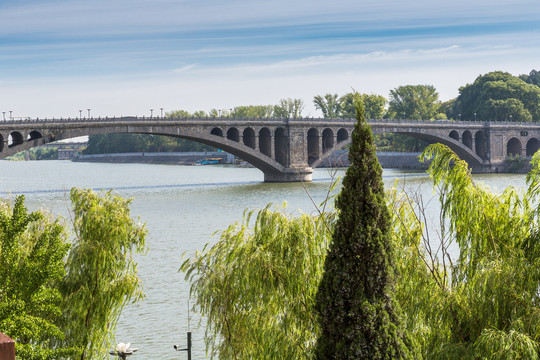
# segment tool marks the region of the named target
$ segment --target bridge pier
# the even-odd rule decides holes
[[[283,172],[269,173],[264,172],[264,182],[271,182],[275,183],[282,182],[312,182],[312,176],[313,170],[310,166],[306,168],[286,168]]]

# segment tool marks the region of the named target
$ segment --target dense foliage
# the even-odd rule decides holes
[[[8,202],[0,202],[0,331],[15,339],[17,356],[21,359],[58,359],[73,353],[74,349],[67,347],[55,347],[54,342],[64,340],[63,330],[60,325],[61,303],[61,295],[57,286],[65,273],[64,258],[70,248],[64,228],[59,222],[40,212],[29,213],[24,205],[24,196],[18,196],[12,208]]]
[[[330,94],[328,93],[323,96],[319,95],[315,96],[313,101],[316,108],[322,111],[324,118],[345,118],[354,119],[356,116],[356,102],[360,101],[364,106],[365,115],[367,119],[379,119],[383,117],[385,110],[386,100],[383,96],[372,94],[360,94],[352,92],[339,97],[338,94]]]
[[[75,239],[67,261],[67,271],[60,288],[63,296],[63,314],[66,343],[73,344],[82,349],[78,359],[91,359],[106,356],[122,308],[128,303],[142,299],[141,284],[137,276],[136,265],[132,256],[133,252],[144,252],[146,228],[131,218],[129,207],[130,201],[115,195],[110,191],[101,195],[91,190],[74,188],[70,191],[74,215],[73,223],[75,234]]]
[[[540,72],[537,71],[533,69],[528,75],[523,74],[518,77],[527,83],[538,86],[540,86]]]
[[[214,147],[189,140],[165,136],[145,134],[105,134],[101,135],[93,135],[89,136],[88,145],[82,154],[122,153],[159,152],[215,151],[217,150]]]
[[[402,243],[399,265],[400,277],[397,292],[408,319],[408,326],[422,343],[424,356],[433,359],[538,359],[540,331],[538,319],[540,314],[538,289],[540,285],[539,205],[538,200],[540,189],[540,154],[534,157],[533,169],[527,178],[528,188],[524,194],[510,187],[500,194],[494,194],[485,187],[474,182],[466,164],[444,146],[438,144],[429,146],[423,156],[433,160],[429,170],[440,198],[442,210],[440,223],[434,226],[441,228],[438,245],[427,230],[430,226],[421,203],[402,197],[394,197],[394,223],[396,240]],[[457,259],[449,257],[449,246],[457,246],[460,251]]]
[[[422,120],[445,119],[446,115],[440,112],[440,107],[439,96],[434,86],[430,85],[408,85],[404,86],[400,86],[390,91],[390,95],[388,111],[386,117],[391,118],[403,119]]]
[[[394,298],[394,244],[391,240],[390,225],[390,215],[386,206],[384,185],[382,181],[382,169],[377,160],[370,127],[365,121],[362,104],[357,107],[357,123],[352,135],[352,142],[349,152],[350,165],[343,180],[342,189],[336,201],[336,207],[339,213],[329,250],[324,265],[324,273],[317,292],[316,307],[321,330],[317,340],[316,351],[316,359],[415,359],[415,344],[402,326],[400,309]]]
[[[342,108],[343,104],[340,100],[338,94],[332,94],[328,93],[323,96],[319,95],[315,96],[313,101],[316,109],[321,110],[324,118],[332,119],[341,117],[342,113]]]
[[[269,206],[257,213],[252,212],[246,213],[243,222],[232,225],[221,234],[219,242],[209,249],[185,261],[181,268],[191,282],[191,293],[195,297],[197,309],[207,318],[207,329],[205,339],[211,355],[224,359],[310,359],[318,328],[314,312],[314,298],[321,275],[330,232],[333,214],[317,216],[302,215],[292,218],[279,209],[273,210]]]
[[[292,119],[301,118],[303,109],[304,109],[304,104],[302,99],[296,99],[289,98],[285,99],[281,99],[278,104],[274,106],[273,113],[274,118]]]
[[[13,207],[7,202],[0,203],[0,331],[16,340],[16,358],[26,360],[89,359],[106,357],[119,314],[125,304],[141,298],[140,286],[131,252],[143,250],[146,229],[132,220],[129,211],[129,201],[107,193],[103,195],[89,190],[72,189],[71,196],[74,213],[74,228],[75,236],[70,245],[65,225],[41,212],[29,213],[24,205],[22,196],[17,198]]]
[[[28,152],[28,160],[54,160],[58,159],[58,148],[44,147],[37,147],[31,148]],[[26,160],[26,152],[22,151],[7,158],[8,160],[17,161],[21,161]]]
[[[393,189],[386,194],[391,217],[391,239],[395,248],[394,254],[396,299],[402,310],[404,325],[419,346],[418,358],[437,359],[538,359],[540,350],[540,293],[540,202],[540,154],[535,155],[524,192],[510,187],[501,193],[495,193],[473,180],[466,164],[444,145],[430,145],[422,157],[431,160],[429,172],[440,200],[441,212],[437,222],[425,212],[428,200]],[[214,350],[227,349],[219,358],[242,358],[242,349],[249,348],[250,354],[266,351],[276,358],[309,358],[315,344],[308,341],[304,352],[292,352],[293,357],[279,355],[267,349],[269,340],[280,339],[275,349],[293,349],[299,344],[296,339],[315,339],[321,332],[312,318],[292,334],[288,325],[305,320],[314,308],[313,295],[321,277],[321,266],[336,222],[325,220],[333,215],[293,218],[265,209],[250,230],[248,219],[240,226],[230,228],[216,245],[182,266],[194,284],[192,289],[198,304],[209,319],[207,339]],[[285,306],[279,308],[276,304],[306,304],[308,310],[300,316]],[[271,324],[268,337],[263,336],[266,322]],[[324,226],[312,224],[325,219]],[[287,323],[278,323],[279,319],[287,319]],[[276,335],[280,327],[284,335]],[[289,318],[294,313],[299,319]],[[314,227],[324,230],[313,232]]]
[[[535,85],[536,74],[532,74],[527,80],[532,83],[528,83],[523,80],[508,73],[500,71],[495,71],[478,77],[473,83],[460,88],[460,94],[456,99],[454,104],[452,117],[455,119],[488,121],[540,121],[540,87]]]

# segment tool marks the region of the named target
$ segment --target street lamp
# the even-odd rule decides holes
[[[461,120],[461,113],[459,113],[458,115],[460,122]]]
[[[154,117],[153,116],[153,109],[150,109],[151,114],[150,118]]]
[[[173,345],[173,348],[177,351],[186,351],[187,353],[188,360],[191,360],[192,344],[192,334],[189,330],[187,333],[187,347],[185,348],[179,348],[178,345]]]
[[[82,109],[79,109],[80,117],[80,121],[82,118]]]
[[[163,118],[163,109],[165,108],[161,107],[160,109],[161,113],[160,117]]]
[[[6,120],[5,117],[5,111],[1,112],[3,113],[3,120],[5,121]]]
[[[12,112],[14,111],[9,111],[10,115],[9,117],[11,121],[12,119],[13,121]]]
[[[478,114],[474,113],[474,120],[476,123],[476,115]]]
[[[90,120],[90,113],[91,109],[89,108],[87,109],[88,113],[88,117]]]

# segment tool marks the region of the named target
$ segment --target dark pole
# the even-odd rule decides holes
[[[191,332],[187,332],[187,348],[188,360],[191,360],[191,356],[192,340],[191,336],[192,334]]]

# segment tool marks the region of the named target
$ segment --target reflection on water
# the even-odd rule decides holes
[[[220,166],[175,166],[171,165],[74,163],[64,161],[0,162],[0,196],[5,198],[17,194],[25,194],[27,206],[32,210],[43,208],[69,219],[69,189],[73,186],[96,189],[113,189],[122,196],[133,198],[132,214],[146,223],[149,231],[147,242],[149,249],[147,256],[137,256],[139,274],[143,282],[146,298],[141,304],[127,307],[123,313],[117,329],[117,342],[131,342],[133,347],[139,348],[137,359],[180,359],[186,354],[174,352],[173,343],[184,348],[188,329],[187,304],[189,285],[178,271],[184,253],[191,254],[218,238],[212,234],[240,220],[245,209],[261,209],[269,203],[278,205],[287,201],[289,212],[316,213],[316,207],[327,198],[331,178],[345,175],[342,169],[335,174],[325,169],[316,169],[313,182],[304,184],[299,183],[281,184],[263,183],[263,174],[257,169]],[[429,177],[423,173],[392,170],[385,170],[383,176],[386,186],[393,186],[396,179],[400,178],[399,187],[422,194],[432,214],[437,214],[437,202],[433,195]],[[525,175],[478,175],[477,179],[498,191],[510,184],[517,186],[525,184]],[[205,348],[203,342],[204,328],[197,328],[198,316],[193,316],[191,323],[194,350],[193,359],[205,358]]]

